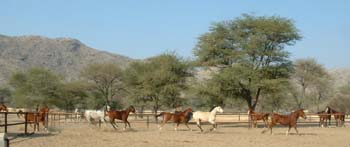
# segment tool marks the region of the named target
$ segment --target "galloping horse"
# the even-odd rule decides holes
[[[45,106],[42,108],[36,113],[31,112],[27,113],[26,119],[23,115],[23,111],[21,110],[18,111],[17,114],[18,117],[22,117],[25,118],[26,121],[30,123],[34,123],[34,132],[37,126],[37,130],[39,131],[39,122],[42,122],[42,124],[47,131],[46,122],[48,118],[47,117],[47,116],[49,112],[49,108],[46,106]]]
[[[96,122],[94,121],[105,122],[105,112],[102,108],[101,110],[85,110],[84,115],[85,119],[87,120],[89,124],[93,124],[96,125]],[[109,111],[110,107],[108,106],[106,106],[107,111]]]
[[[317,112],[318,115],[320,119],[319,123],[320,127],[324,127],[327,126],[327,121],[330,122],[331,117],[332,116],[327,113],[328,112],[323,111],[319,111],[321,112]]]
[[[128,124],[129,128],[131,128],[130,124],[127,119],[128,119],[129,114],[130,112],[135,113],[135,108],[133,106],[129,106],[126,110],[120,111],[113,110],[109,111],[107,111],[107,114],[109,117],[111,125],[116,129],[116,127],[118,127],[116,123],[115,124],[115,119],[122,120],[125,124],[124,131],[126,128]]]
[[[159,129],[163,129],[162,128],[166,123],[167,121],[171,120],[175,123],[177,124],[175,128],[175,131],[177,131],[177,129],[180,123],[184,123],[189,130],[191,130],[189,126],[188,127],[188,123],[192,117],[193,113],[191,112],[193,112],[192,108],[189,108],[185,110],[186,111],[175,113],[166,112],[162,112],[158,115],[156,115],[156,117],[163,116],[163,121],[161,125],[160,124]]]
[[[289,126],[289,128],[287,132],[286,131],[286,135],[289,135],[289,133],[292,126],[296,131],[297,134],[299,134],[298,130],[297,129],[297,121],[299,117],[301,117],[305,119],[307,118],[305,114],[303,109],[298,109],[300,110],[297,110],[288,115],[283,115],[275,113],[274,112],[271,116],[271,121],[269,125],[270,132],[272,135],[272,127],[276,125],[278,123],[285,126]],[[261,133],[264,133],[268,130],[265,130]]]
[[[256,128],[257,126],[257,122],[258,120],[262,120],[267,128],[268,124],[268,119],[269,113],[260,112],[262,113],[255,112],[250,108],[249,107],[248,114],[253,122],[252,127]]]
[[[8,112],[8,110],[6,106],[7,105],[1,104],[0,105],[0,112]]]
[[[328,106],[327,106],[325,110],[326,113],[333,115],[336,122],[336,126],[340,126],[344,125],[345,119],[345,113],[341,112],[339,112],[333,109]],[[330,125],[330,120],[329,123]]]
[[[215,130],[216,130],[217,126],[216,122],[215,121],[216,117],[216,113],[218,112],[223,113],[223,109],[219,106],[215,107],[214,107],[209,111],[211,112],[205,112],[197,111],[193,113],[193,118],[196,122],[198,127],[200,128],[201,132],[203,132],[203,129],[201,127],[201,122],[208,122],[212,124],[213,126],[214,127],[210,129],[210,131]]]

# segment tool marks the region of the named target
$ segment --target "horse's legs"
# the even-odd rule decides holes
[[[126,121],[128,125],[130,129],[131,127],[130,123],[126,120]]]
[[[254,123],[254,128],[257,128],[257,122],[258,124],[257,119]]]
[[[117,125],[114,119],[112,119],[109,121],[113,128],[116,130],[118,126]]]
[[[168,121],[166,117],[164,116],[163,115],[163,120],[161,125],[158,126],[159,130],[163,129],[162,128],[166,123]]]
[[[124,126],[123,130],[126,130],[127,124],[126,120],[125,122],[124,120],[125,128]]]
[[[291,126],[289,126],[287,133],[286,131],[286,136],[288,136],[291,129]]]
[[[179,122],[176,124],[175,131],[177,131],[177,129],[180,123]]]
[[[185,125],[191,132],[192,130],[188,125],[188,123],[185,123]]]
[[[203,131],[203,129],[201,127],[201,120],[197,120],[197,125],[200,129],[202,133]]]
[[[216,130],[216,126],[217,126],[215,122],[211,120],[209,120],[209,124],[210,122],[213,126],[212,130],[211,128],[210,131],[214,130],[215,131]]]
[[[297,134],[299,134],[297,127],[298,126],[294,126],[294,128]]]

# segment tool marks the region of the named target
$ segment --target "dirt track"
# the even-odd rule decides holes
[[[60,127],[52,128],[50,133],[41,132],[27,137],[18,137],[11,140],[11,146],[14,147],[26,146],[37,147],[46,146],[44,147],[79,146],[89,147],[96,146],[103,146],[107,147],[122,146],[143,147],[147,146],[154,147],[164,147],[166,146],[175,147],[183,146],[220,147],[239,146],[244,147],[313,147],[350,147],[350,128],[331,128],[303,127],[299,128],[300,135],[296,135],[293,129],[291,135],[285,137],[286,128],[274,128],[274,135],[266,134],[261,134],[263,128],[253,129],[248,129],[243,127],[239,127],[227,125],[220,125],[217,131],[200,133],[198,129],[195,125],[189,125],[194,131],[187,131],[183,125],[179,126],[179,131],[175,132],[171,123],[167,124],[160,132],[157,128],[157,125],[151,124],[149,130],[144,123],[132,124],[134,129],[123,131],[121,129],[114,131],[110,126],[99,128],[82,123],[80,124],[69,124],[61,125]],[[207,125],[203,127],[207,130],[211,127]],[[121,123],[119,126],[123,126]]]

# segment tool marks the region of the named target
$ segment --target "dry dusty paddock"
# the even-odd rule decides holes
[[[110,127],[103,126],[99,128],[82,123],[72,124],[64,124],[60,126],[52,127],[50,133],[41,132],[27,137],[16,137],[11,139],[11,147],[75,147],[79,146],[88,147],[115,147],[119,146],[142,147],[179,147],[183,146],[190,147],[229,147],[233,146],[250,147],[350,147],[350,127],[340,128],[329,128],[303,127],[299,128],[300,135],[296,135],[293,129],[291,135],[285,137],[286,128],[274,128],[274,135],[260,133],[264,128],[252,129],[230,125],[219,125],[217,130],[212,132],[206,131],[201,134],[195,125],[190,125],[193,131],[186,130],[184,126],[180,124],[179,131],[175,132],[171,123],[167,124],[160,132],[157,128],[157,124],[150,124],[149,130],[144,123],[132,124],[134,129],[128,129],[125,131],[120,130],[115,131]],[[204,129],[208,130],[210,126],[205,124]],[[123,126],[121,123],[119,126]]]

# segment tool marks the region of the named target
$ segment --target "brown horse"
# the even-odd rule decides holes
[[[110,122],[114,129],[118,129],[116,128],[118,127],[115,121],[115,119],[122,120],[125,124],[124,131],[126,128],[128,124],[129,128],[131,128],[130,124],[127,119],[128,119],[128,117],[130,112],[134,113],[136,112],[134,107],[133,106],[129,106],[126,110],[120,111],[115,110],[107,111],[107,114],[110,120]]]
[[[32,126],[31,124],[34,123],[34,131],[35,131],[37,127],[38,132],[39,130],[39,122],[42,122],[42,124],[44,127],[44,129],[48,129],[46,127],[46,122],[48,118],[47,117],[49,112],[49,108],[46,106],[45,106],[42,108],[36,113],[31,112],[27,113],[26,119],[23,115],[24,115],[22,111],[23,110],[18,111],[17,115],[18,117],[22,117],[25,118],[26,121]]]
[[[319,123],[320,127],[324,127],[327,126],[327,122],[329,122],[331,118],[331,115],[324,111],[317,112],[318,115],[320,120]]]
[[[299,117],[301,117],[305,119],[307,118],[305,114],[303,109],[298,109],[300,110],[297,110],[288,115],[283,115],[275,113],[274,112],[271,116],[271,121],[269,125],[270,132],[272,135],[272,127],[276,125],[278,123],[285,126],[289,126],[289,128],[287,132],[286,131],[286,135],[288,135],[290,131],[291,127],[293,127],[296,131],[297,134],[299,134],[298,130],[297,129],[297,121]],[[264,133],[268,130],[265,130],[261,133]]]
[[[167,112],[162,112],[158,115],[156,115],[156,117],[163,116],[163,120],[161,126],[160,124],[159,129],[163,129],[162,128],[167,122],[167,121],[171,120],[175,123],[176,123],[175,131],[177,131],[177,129],[180,123],[184,123],[189,130],[191,130],[191,129],[188,125],[188,123],[192,117],[193,114],[191,113],[193,112],[192,108],[189,108],[182,112],[173,113]]]
[[[7,105],[1,104],[0,105],[0,112],[8,112],[8,110],[6,106]]]
[[[248,115],[250,116],[252,123],[253,121],[252,127],[256,128],[257,126],[257,124],[258,120],[262,120],[267,128],[268,124],[268,119],[269,113],[260,112],[262,113],[255,112],[250,108],[248,111]]]
[[[341,112],[339,112],[333,109],[328,106],[327,106],[325,110],[325,112],[331,115],[333,115],[336,122],[336,126],[343,126],[345,121],[345,113]],[[330,125],[330,120],[329,123]]]

